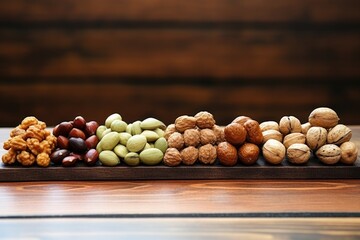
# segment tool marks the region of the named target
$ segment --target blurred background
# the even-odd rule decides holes
[[[118,111],[128,123],[151,116],[162,119],[166,124],[173,123],[176,117],[183,114],[192,115],[203,109],[213,113],[218,123],[224,125],[230,122],[238,115],[247,115],[259,121],[278,120],[284,115],[295,115],[304,123],[310,112],[318,106],[327,106],[337,110],[343,124],[360,124],[360,0],[275,0],[271,1],[263,0],[104,0],[1,0],[0,8],[0,126],[16,126],[26,115],[34,115],[51,126],[81,114],[88,120],[103,122],[108,115]]]

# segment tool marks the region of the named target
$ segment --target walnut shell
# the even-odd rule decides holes
[[[215,161],[217,157],[217,154],[216,147],[210,144],[206,144],[206,145],[200,147],[199,150],[199,161],[204,164],[214,164]]]
[[[226,141],[234,145],[240,145],[245,142],[247,134],[246,130],[243,125],[236,123],[230,123],[224,128],[224,132]]]
[[[311,150],[315,150],[321,147],[322,146],[326,143],[327,135],[327,131],[325,128],[321,127],[313,126],[315,127],[311,127],[307,132],[306,137],[306,142],[309,147]]]
[[[283,140],[283,136],[279,131],[271,129],[270,129],[268,130],[267,130],[263,132],[262,131],[263,137],[263,143],[264,143],[270,139],[274,139],[280,142],[284,141]]]
[[[336,112],[330,108],[326,107],[320,107],[315,109],[309,114],[308,120],[312,126],[318,126],[326,128],[331,128],[337,125],[340,119],[339,118]]]
[[[250,119],[244,123],[244,128],[246,129],[247,133],[247,141],[258,145],[262,144],[263,140],[263,135],[260,127],[258,122],[254,120]]]
[[[340,145],[341,152],[341,156],[340,161],[341,162],[345,164],[353,164],[356,162],[358,154],[358,150],[356,144],[352,142],[345,142]]]
[[[176,132],[175,124],[172,124],[168,125],[164,132],[164,137],[167,141],[169,137],[172,133]]]
[[[193,146],[197,147],[200,143],[200,131],[197,129],[186,129],[183,135],[185,146]]]
[[[263,145],[262,149],[263,155],[265,159],[268,163],[275,164],[280,164],[283,160],[285,157],[286,150],[284,145],[280,142],[276,140],[272,139],[270,139]]]
[[[301,143],[297,143],[290,145],[287,149],[286,156],[287,154],[287,159],[290,163],[297,164],[303,164],[307,163],[310,158],[311,154],[310,148],[305,144]]]
[[[168,148],[165,153],[163,159],[163,163],[168,166],[175,167],[173,166],[177,166],[182,162],[182,158],[180,152],[175,148]]]
[[[232,122],[233,123],[237,123],[243,125],[244,125],[245,122],[249,120],[251,120],[251,118],[247,116],[239,116],[235,118]]]
[[[174,133],[170,135],[167,141],[168,141],[168,147],[171,148],[175,148],[179,150],[181,150],[183,148],[184,144],[184,139],[182,134],[178,132],[174,132]]]
[[[212,128],[215,124],[216,122],[212,114],[206,111],[201,111],[194,116],[196,120],[196,124],[200,129],[207,128]]]
[[[285,116],[281,118],[279,124],[279,128],[280,132],[284,135],[286,135],[290,133],[294,133],[296,132],[301,133],[301,129],[302,131],[300,120],[293,116]]]
[[[287,148],[291,145],[297,143],[305,143],[306,139],[305,135],[301,133],[292,133],[287,135],[286,135],[283,140],[283,145],[284,143],[285,148]]]
[[[279,124],[277,122],[273,121],[267,121],[263,122],[259,125],[262,132],[269,130],[274,130],[279,131]]]
[[[337,163],[340,159],[341,157],[341,150],[337,145],[333,144],[325,144],[316,151],[316,155],[320,161],[324,163],[329,165]]]
[[[179,116],[175,121],[175,127],[178,132],[183,133],[185,130],[195,128],[196,124],[196,118],[195,118],[191,116],[183,115],[184,116]]]
[[[182,163],[186,165],[194,165],[196,162],[198,158],[199,154],[199,150],[193,146],[190,146],[185,148],[180,152],[182,160]]]
[[[219,126],[217,125],[213,125],[215,126],[211,129],[213,130],[215,135],[216,135],[216,144],[218,144],[225,141],[224,127]]]
[[[350,140],[352,136],[352,133],[351,129],[346,126],[342,124],[339,124],[334,127],[335,128],[330,129],[327,135],[327,143],[339,145]]]
[[[251,143],[245,143],[239,148],[238,153],[239,159],[242,164],[247,165],[251,165],[255,164],[258,159],[260,151],[259,147],[255,144]]]
[[[234,146],[227,142],[222,142],[218,144],[217,149],[217,156],[219,160],[220,163],[225,166],[232,166],[236,165],[238,158],[237,150]]]
[[[209,129],[201,129],[200,132],[200,140],[202,145],[210,144],[214,145],[215,144],[217,139],[215,133],[214,134],[213,130]]]

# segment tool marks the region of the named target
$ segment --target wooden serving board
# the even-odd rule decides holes
[[[142,166],[132,167],[121,165],[114,167],[97,166],[91,167],[80,165],[75,167],[67,168],[59,166],[53,166],[46,168],[34,167],[8,166],[0,165],[0,181],[56,181],[71,180],[76,181],[99,180],[171,180],[204,179],[353,179],[360,178],[360,159],[352,166],[339,164],[331,166],[322,165],[317,159],[312,158],[307,165],[297,166],[289,164],[285,159],[280,166],[275,166],[265,163],[264,159],[260,158],[256,165],[250,166],[237,165],[233,167],[226,167],[219,165],[215,165],[207,166],[203,165],[168,167],[163,165],[153,166]]]

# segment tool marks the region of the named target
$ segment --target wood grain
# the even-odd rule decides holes
[[[337,21],[342,22],[359,22],[360,18],[357,10],[359,9],[359,2],[355,0],[345,0],[341,1],[333,0],[319,0],[315,2],[310,0],[299,0],[288,2],[287,1],[275,0],[270,2],[258,0],[257,1],[245,0],[240,1],[224,0],[200,0],[194,1],[160,0],[155,1],[141,0],[134,1],[130,0],[117,1],[115,0],[80,0],[76,1],[64,0],[60,2],[55,0],[46,1],[42,0],[30,2],[22,0],[7,0],[0,2],[0,20],[21,21],[97,21],[115,21],[188,21],[224,21],[279,22],[300,21],[320,23],[324,23]]]
[[[190,218],[172,219],[174,218],[148,219],[137,218],[135,219],[78,219],[34,219],[0,220],[0,226],[2,230],[2,236],[6,239],[23,239],[29,236],[38,239],[73,239],[81,236],[89,240],[96,239],[106,236],[107,239],[117,239],[121,238],[132,239],[187,239],[191,240],[206,239],[212,240],[221,239],[248,239],[252,240],[263,239],[356,239],[360,237],[359,225],[360,227],[360,218],[279,218]]]

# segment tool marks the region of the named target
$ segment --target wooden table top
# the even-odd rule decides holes
[[[360,179],[302,180],[243,180],[153,180],[129,181],[48,181],[26,182],[0,182],[0,236],[6,239],[20,238],[25,239],[60,239],[83,236],[87,239],[117,239],[121,237],[137,239],[196,239],[238,239],[242,237],[248,239],[294,239],[314,239],[318,238],[335,239],[360,239]],[[353,140],[360,149],[360,126],[351,126],[353,133]],[[7,137],[2,129],[0,136],[1,144]]]

